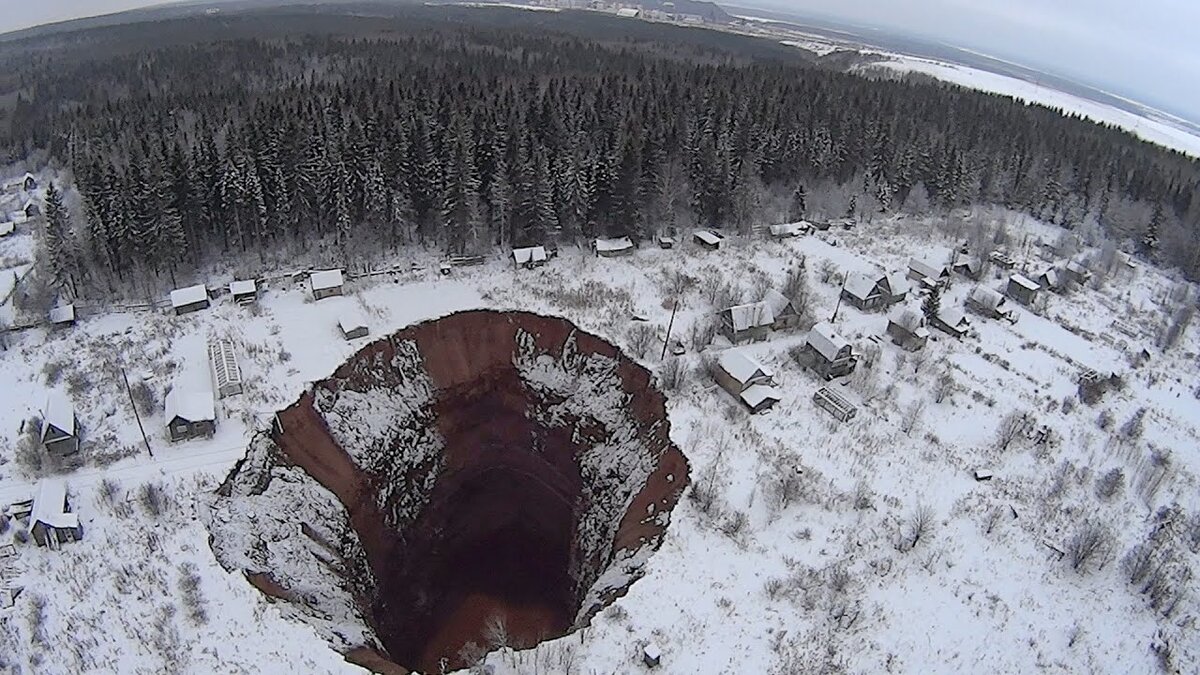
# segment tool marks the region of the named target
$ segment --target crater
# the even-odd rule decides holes
[[[670,439],[664,399],[648,372],[607,342],[561,319],[517,312],[471,311],[416,325],[368,345],[275,416],[271,429],[258,435],[208,506],[212,546],[222,566],[242,572],[288,616],[308,623],[350,659],[382,672],[433,671],[468,666],[487,650],[502,645],[521,649],[571,632],[628,589],[664,536],[671,512],[688,480],[688,462]]]

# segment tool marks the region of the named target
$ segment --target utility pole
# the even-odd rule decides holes
[[[660,357],[660,361],[664,359],[667,351],[673,326],[674,321],[678,307],[678,300],[676,299],[675,301],[664,341],[664,346]]]
[[[125,370],[122,366],[120,369],[130,402],[134,412],[136,420],[148,454],[152,458],[154,457],[139,414]]]
[[[835,304],[835,308],[831,317],[830,322],[833,323],[836,319],[837,314],[840,308],[840,304],[842,296],[842,291],[844,291],[845,284],[848,278],[848,271],[843,276],[843,281]]]

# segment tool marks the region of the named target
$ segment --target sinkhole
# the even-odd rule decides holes
[[[271,430],[260,433],[208,505],[212,549],[224,567],[241,571],[287,615],[308,623],[353,661],[387,672],[464,667],[498,644],[522,649],[569,633],[626,590],[663,537],[672,510],[689,477],[686,459],[670,439],[664,399],[648,372],[609,343],[561,319],[520,312],[470,311],[415,325],[367,345],[324,380],[314,383],[294,404],[276,414]]]

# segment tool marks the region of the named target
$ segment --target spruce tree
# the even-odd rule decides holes
[[[931,321],[939,315],[940,311],[941,289],[940,284],[935,284],[927,293],[922,303],[922,311],[927,321]]]

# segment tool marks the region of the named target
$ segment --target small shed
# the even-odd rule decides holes
[[[631,254],[634,250],[634,245],[632,241],[629,237],[620,237],[616,238],[598,238],[594,240],[593,247],[597,255],[601,257],[617,257]]]
[[[750,409],[752,413],[765,411],[781,400],[781,395],[775,385],[773,372],[755,359],[740,349],[730,349],[722,353],[713,374],[718,384]]]
[[[676,238],[672,236],[657,236],[657,242],[658,246],[663,249],[673,249],[676,244]]]
[[[1074,260],[1067,262],[1064,268],[1064,274],[1069,280],[1077,284],[1082,285],[1091,280],[1092,272],[1086,268],[1083,264]]]
[[[49,322],[55,327],[67,327],[75,325],[76,321],[76,314],[74,304],[66,304],[52,308],[48,315]]]
[[[707,250],[718,250],[723,242],[723,237],[717,233],[710,230],[700,230],[693,233],[693,237],[694,241]]]
[[[776,321],[770,304],[761,301],[731,307],[724,310],[721,314],[721,332],[735,344],[750,340],[763,339]]]
[[[0,237],[3,237],[11,235],[15,232],[16,223],[10,220],[8,221],[0,222]]]
[[[961,338],[965,336],[970,327],[970,323],[964,312],[961,309],[952,307],[941,310],[930,322],[932,326],[957,338]]]
[[[357,339],[368,335],[369,329],[366,321],[362,314],[356,310],[348,309],[339,316],[338,325],[343,337],[347,340]]]
[[[545,247],[541,246],[532,246],[534,247],[515,248],[512,253],[515,265],[519,268],[531,269],[545,265],[547,260],[547,253]]]
[[[1037,294],[1041,288],[1038,283],[1020,274],[1014,274],[1009,279],[1006,292],[1008,296],[1017,302],[1027,306],[1032,304],[1036,300]]]
[[[774,289],[769,289],[765,294],[762,302],[767,304],[773,316],[772,330],[778,330],[794,329],[798,326],[801,318],[791,301],[780,292]]]
[[[952,269],[957,274],[973,280],[979,280],[983,272],[983,262],[977,258],[969,257],[953,264]]]
[[[1000,251],[996,251],[989,254],[989,261],[1003,269],[1008,270],[1015,268],[1017,262],[1010,256]]]
[[[823,378],[828,380],[850,374],[856,367],[857,359],[849,342],[839,334],[830,322],[822,322],[815,325],[809,332],[806,338],[805,348],[808,358],[807,365]]]
[[[813,399],[815,405],[829,413],[840,422],[845,422],[853,418],[857,412],[856,407],[848,400],[836,392],[824,387],[815,392]]]
[[[184,390],[178,384],[165,396],[165,418],[171,441],[179,441],[202,437],[210,437],[215,433],[216,421],[215,405],[212,392],[198,389],[192,390]]]
[[[42,423],[40,440],[47,453],[53,456],[62,457],[72,455],[79,450],[78,422],[72,401],[62,391],[50,391],[42,411]]]
[[[242,376],[232,341],[227,339],[218,339],[209,343],[208,350],[211,373],[218,399],[243,393],[243,387]]]
[[[256,280],[251,279],[249,280],[235,280],[229,285],[229,290],[234,301],[239,304],[246,305],[256,302],[258,298],[258,290]]]
[[[26,218],[31,219],[40,216],[42,212],[41,206],[34,200],[30,199],[25,201],[21,209],[21,211],[25,214]]]
[[[313,271],[310,276],[310,285],[314,300],[320,300],[325,298],[343,295],[344,287],[343,271],[339,269]]]
[[[1062,292],[1066,290],[1067,284],[1067,276],[1057,268],[1052,267],[1047,269],[1037,277],[1036,282],[1040,287],[1057,292]]]
[[[949,281],[950,272],[946,265],[931,262],[912,257],[908,264],[907,277],[926,286],[943,285]]]
[[[889,317],[886,331],[894,343],[908,351],[918,351],[926,346],[930,333],[925,324],[924,315],[914,310],[909,309],[891,313]]]
[[[202,284],[174,290],[170,294],[170,302],[176,315],[181,315],[208,308],[209,304],[209,298],[206,286]]]
[[[883,298],[880,292],[878,280],[861,273],[856,272],[847,274],[840,294],[846,302],[859,309],[865,311],[876,309],[883,304]]]
[[[657,645],[653,643],[649,643],[642,649],[642,659],[645,666],[649,668],[655,668],[659,666],[661,662],[661,651]]]
[[[769,227],[770,238],[778,240],[797,237],[808,232],[810,225],[803,221],[783,224],[774,224]]]
[[[1005,297],[1000,293],[990,288],[982,286],[975,286],[967,298],[967,306],[976,312],[986,317],[996,319],[1008,318],[1009,312]]]
[[[81,540],[83,533],[78,515],[70,511],[65,483],[57,480],[45,479],[39,483],[33,502],[29,523],[29,530],[35,542],[52,550],[58,550],[63,544]]]

